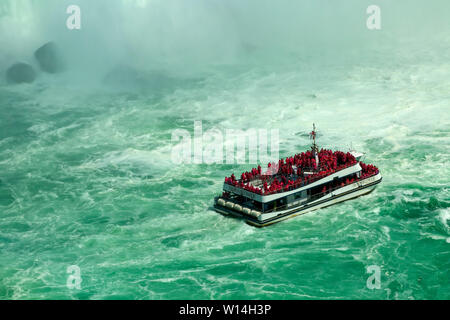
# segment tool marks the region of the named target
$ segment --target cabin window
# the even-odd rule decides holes
[[[298,199],[305,198],[306,196],[306,191],[302,191],[294,194],[296,200]]]
[[[289,195],[287,198],[287,203],[291,203],[295,201],[295,196],[293,195]]]
[[[270,211],[274,209],[274,201],[268,203],[264,203],[264,209],[263,211],[265,212]]]
[[[262,203],[257,201],[253,201],[253,205],[257,210],[261,210],[262,208]]]

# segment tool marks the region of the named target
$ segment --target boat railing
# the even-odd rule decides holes
[[[307,179],[289,186],[286,191],[285,186],[282,188],[268,192],[263,193],[264,196],[276,194],[294,190],[310,184],[315,182],[329,175],[341,171],[356,164],[352,163],[340,165],[337,169],[326,175],[318,175],[314,176],[314,174]],[[253,180],[237,180],[237,182],[248,183],[258,179],[263,183],[269,178],[278,178],[284,175],[280,173],[273,175],[266,175],[262,174],[257,176],[255,176]],[[317,173],[328,169],[324,167],[319,167],[319,169],[315,169],[311,167],[302,167],[302,173],[307,172],[307,170],[315,170],[312,172]],[[296,174],[292,174],[293,177],[301,177]],[[233,185],[236,187],[241,188],[239,185]],[[243,187],[244,190],[250,191]]]
[[[286,191],[284,188],[283,188],[262,194],[265,195],[270,195],[278,193],[281,193],[294,190],[313,183],[320,180],[321,179],[327,177],[327,176],[335,173],[350,167],[354,165],[355,164],[345,164],[347,165],[342,165],[337,169],[334,171],[330,173],[325,175],[321,175],[313,176],[307,180],[302,180],[301,183],[296,184],[289,186]],[[316,173],[321,171],[319,169]]]

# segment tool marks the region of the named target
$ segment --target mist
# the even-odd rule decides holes
[[[379,56],[393,56],[402,52],[416,52],[433,43],[449,43],[449,29],[448,15],[450,5],[448,1],[440,0],[424,5],[422,1],[351,0],[345,1],[321,0],[317,1],[217,0],[176,1],[170,0],[3,0],[0,5],[0,68],[3,72],[12,62],[19,61],[33,63],[33,52],[45,42],[54,41],[59,47],[68,63],[68,71],[75,80],[100,79],[113,67],[124,65],[141,70],[152,71],[156,70],[169,74],[194,75],[202,72],[213,66],[238,64],[243,61],[271,65],[299,60],[309,63],[348,63],[366,59],[375,54]],[[374,3],[382,9],[382,29],[378,31],[367,30],[366,23],[367,17],[366,8]],[[81,8],[81,30],[70,30],[66,27],[67,7],[74,4]]]

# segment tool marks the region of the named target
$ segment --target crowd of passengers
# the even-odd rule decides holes
[[[357,163],[355,157],[349,152],[333,151],[325,149],[321,149],[318,153],[319,167],[312,151],[304,152],[288,158],[279,160],[278,165],[278,175],[271,181],[270,186],[266,181],[271,178],[262,172],[261,166],[254,168],[249,172],[242,173],[240,180],[237,180],[234,174],[225,178],[225,183],[238,187],[257,194],[264,195],[292,190],[316,181],[337,171],[344,169]],[[378,168],[372,165],[367,165],[361,162],[360,163],[362,170],[360,179],[364,179],[378,173]],[[260,179],[264,182],[262,188],[254,187],[250,182],[255,179]],[[304,172],[313,170],[314,173],[305,175]],[[273,164],[269,162],[268,167],[269,171]],[[355,182],[348,179],[347,184]],[[327,192],[325,186],[323,192]]]

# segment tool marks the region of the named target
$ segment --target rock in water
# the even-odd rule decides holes
[[[38,61],[42,70],[49,73],[56,73],[64,71],[64,64],[59,51],[54,42],[49,42],[44,45],[38,49],[34,52],[35,57]]]
[[[29,65],[25,63],[16,63],[9,68],[6,73],[6,77],[8,82],[11,83],[31,83],[35,80],[36,76],[36,74],[32,66]]]

